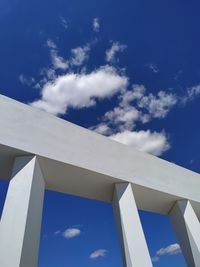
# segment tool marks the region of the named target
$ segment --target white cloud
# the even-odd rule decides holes
[[[113,42],[111,48],[107,50],[106,51],[106,61],[109,62],[113,63],[114,62],[118,60],[116,57],[116,54],[119,52],[123,52],[126,48],[127,46],[123,44],[121,44],[118,42]]]
[[[94,18],[93,21],[93,29],[95,32],[99,32],[100,30],[100,23],[99,18]]]
[[[71,60],[70,61],[71,65],[78,66],[82,65],[85,60],[88,59],[88,52],[90,51],[90,47],[88,43],[86,46],[82,47],[78,47],[71,50],[72,56]]]
[[[135,123],[138,119],[139,121],[140,113],[135,107],[128,106],[126,107],[116,107],[112,110],[105,113],[104,118],[104,120],[109,122],[110,124],[115,125],[116,125],[118,129],[122,130],[127,129],[131,130],[134,128],[135,124]]]
[[[48,82],[43,86],[41,94],[41,99],[35,101],[31,103],[31,105],[55,115],[65,114],[68,108],[71,107],[77,109],[88,107],[92,106],[96,104],[96,99],[102,99],[110,97],[119,92],[127,87],[128,81],[127,77],[118,73],[114,67],[104,66],[88,74],[84,73],[80,74],[70,73],[56,77],[53,81]]]
[[[81,230],[77,228],[69,228],[65,230],[62,234],[64,238],[69,239],[79,236],[81,234]]]
[[[136,105],[138,109],[140,109],[144,110],[143,113],[145,112],[149,115],[149,119],[152,118],[164,118],[175,104],[177,103],[177,97],[175,94],[163,91],[159,91],[157,95],[153,95],[152,93],[148,94],[147,95],[146,89],[143,85],[139,85],[135,84],[137,85],[133,85],[131,90],[124,92],[121,96],[121,101],[120,105],[124,107],[130,106],[134,100],[135,102],[136,100]]]
[[[120,97],[120,102],[121,100],[120,106],[125,106],[123,107],[130,105],[132,101],[136,100],[140,100],[144,96],[146,92],[146,88],[142,85],[134,84],[132,87],[132,89],[127,91],[124,91]]]
[[[126,131],[115,134],[110,136],[110,138],[123,144],[131,146],[141,151],[145,152],[150,153],[156,156],[159,156],[164,152],[170,148],[166,135],[164,132],[159,133],[157,132],[150,132],[150,130],[146,130],[148,131]]]
[[[82,69],[79,74],[73,71],[73,66],[80,66],[87,60],[90,49],[90,43],[82,47],[77,47],[71,50],[71,56],[68,61],[58,55],[58,50],[56,44],[51,40],[47,40],[47,46],[49,47],[52,60],[53,67],[45,70],[45,76],[40,83],[41,93],[41,98],[29,104],[55,115],[63,115],[67,112],[69,108],[78,109],[84,108],[96,105],[97,100],[102,100],[113,96],[118,93],[118,104],[105,113],[100,123],[90,128],[98,133],[106,135],[117,141],[134,147],[139,150],[158,156],[170,148],[165,132],[151,132],[150,130],[142,131],[134,131],[137,122],[146,123],[155,118],[164,118],[177,102],[177,96],[170,92],[160,91],[156,94],[148,93],[146,89],[143,85],[133,85],[131,89],[127,90],[128,83],[128,79],[125,74],[117,70],[117,68],[107,65],[99,68],[89,73]],[[115,41],[109,50],[106,51],[106,61],[111,62],[116,61],[116,53],[124,51],[126,46]],[[68,69],[68,73],[57,74],[57,69],[64,70]],[[192,94],[197,94],[198,90],[193,90]]]
[[[146,88],[142,85],[133,85],[132,90],[123,90],[119,97],[119,101],[118,105],[111,110],[106,112],[102,118],[102,121],[91,129],[101,134],[106,135],[115,140],[119,142],[133,147],[141,151],[153,154],[154,155],[159,156],[169,149],[170,145],[167,137],[164,131],[160,133],[158,132],[151,132],[150,130],[142,131],[137,131],[133,130],[135,127],[137,122],[145,123],[149,122],[152,118],[164,118],[176,102],[176,96],[172,94],[161,91],[156,95],[146,93]]]
[[[97,250],[96,250],[90,254],[89,258],[91,259],[95,259],[101,257],[105,257],[107,252],[107,250],[103,249],[99,249]]]
[[[53,67],[55,70],[59,69],[64,70],[68,69],[69,65],[69,62],[62,57],[58,55],[57,47],[55,43],[51,40],[47,40],[47,45],[50,49],[50,51]]]
[[[61,16],[60,18],[62,26],[66,29],[68,29],[68,24],[67,20],[63,17]]]
[[[159,249],[156,253],[155,255],[152,259],[153,262],[159,261],[160,257],[166,255],[176,255],[181,253],[181,249],[179,245],[180,244],[174,243],[176,244],[172,244],[164,248]]]
[[[144,96],[138,101],[138,107],[146,109],[149,114],[152,118],[162,118],[166,117],[166,116],[171,109],[177,102],[177,98],[175,94],[164,92],[166,91],[159,91],[156,97],[155,95],[151,94]]]
[[[146,123],[155,118],[164,118],[175,104],[177,100],[175,95],[162,91],[158,92],[158,95],[146,94],[146,88],[142,85],[133,85],[132,89],[127,91],[128,90],[123,90],[120,95],[118,104],[111,110],[106,112],[102,118],[102,122],[99,124],[100,126],[103,121],[105,130],[105,124],[113,129],[113,132],[123,132],[127,130],[132,131],[135,127],[137,122]],[[92,129],[100,133],[98,124],[97,126]],[[108,132],[106,130],[106,135]]]

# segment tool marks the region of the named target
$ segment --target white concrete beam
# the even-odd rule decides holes
[[[179,200],[181,201],[177,201],[175,205],[169,214],[175,230],[178,239],[183,253],[186,261],[189,267],[200,267],[200,224],[198,219],[190,203],[190,201],[186,200]]]
[[[43,204],[44,190],[45,186],[41,171],[38,163],[36,157],[18,157],[15,161],[11,180],[9,186],[3,211],[0,226],[0,266],[5,267],[37,267],[37,260],[39,245],[41,221]]]
[[[38,160],[44,177],[47,189],[94,199],[104,201],[112,202],[113,190],[113,184],[124,182],[134,184],[134,194],[138,208],[164,214],[168,214],[176,200],[185,199],[190,200],[193,206],[198,213],[200,219],[200,196],[199,192],[200,184],[200,175],[148,154],[140,152],[131,147],[116,142],[107,137],[102,136],[98,134],[36,109],[0,95],[0,178],[5,179],[10,179],[10,171],[13,160],[16,156],[30,154],[38,156]]]
[[[148,249],[143,231],[138,212],[133,193],[132,187],[130,183],[115,184],[115,189],[113,201],[113,206],[116,219],[116,223],[118,228],[121,244],[122,255],[124,263],[124,267],[152,267],[152,264]]]

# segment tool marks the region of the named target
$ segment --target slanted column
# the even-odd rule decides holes
[[[177,201],[170,213],[169,215],[173,224],[176,234],[177,238],[179,242],[186,261],[188,266],[191,267],[200,267],[200,224],[198,219],[191,205],[190,201],[186,200],[179,200],[181,201]]]
[[[144,234],[140,220],[136,204],[133,193],[132,186],[130,183],[115,184],[115,189],[113,203],[114,210],[115,216],[120,238],[121,244],[122,255],[124,263],[124,267],[151,267],[152,265],[151,259],[149,253]]]
[[[11,180],[9,186],[3,211],[0,226],[0,266],[5,267],[37,267],[38,250],[39,246],[40,233],[43,202],[44,192],[45,186],[39,164],[36,157],[28,157],[18,157],[15,161]]]

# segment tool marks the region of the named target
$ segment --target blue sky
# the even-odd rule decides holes
[[[102,134],[143,151],[156,155],[197,172],[200,172],[200,128],[199,123],[200,97],[200,32],[199,1],[173,0],[166,1],[154,0],[128,0],[124,1],[114,0],[66,0],[48,1],[0,0],[0,93]],[[44,212],[42,227],[39,267],[69,266],[122,267],[120,252],[111,205],[47,191],[45,195]],[[154,265],[160,267],[173,266],[186,267],[168,218],[159,215],[141,212],[141,217],[151,256],[155,258]],[[6,182],[1,182],[0,207],[2,208],[7,186]]]

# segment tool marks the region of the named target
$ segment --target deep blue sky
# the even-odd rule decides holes
[[[128,0],[124,1],[114,0],[59,0],[55,1],[23,0],[0,0],[0,93],[25,103],[31,103],[40,99],[45,87],[51,81],[50,87],[56,86],[57,94],[52,96],[50,88],[48,92],[48,99],[51,106],[60,108],[60,102],[54,99],[60,94],[58,83],[59,77],[64,78],[69,77],[70,73],[76,77],[71,85],[64,83],[64,111],[55,114],[67,120],[87,128],[92,127],[97,130],[97,126],[102,123],[109,127],[109,132],[103,134],[112,135],[126,133],[125,142],[149,152],[156,153],[141,146],[144,141],[141,133],[147,134],[146,144],[152,143],[152,136],[155,131],[158,138],[164,138],[162,144],[156,144],[156,152],[163,158],[197,172],[200,172],[200,126],[199,122],[200,100],[200,55],[199,51],[200,43],[200,2],[196,0],[191,1],[181,0]],[[120,252],[111,205],[52,192],[46,192],[45,197],[44,212],[42,228],[39,267],[50,267],[65,266],[76,267],[83,266],[122,267]],[[158,215],[141,212],[140,214],[152,258],[159,249],[177,243],[168,218]],[[124,87],[125,92],[119,88],[113,93],[109,93],[109,87],[102,98],[98,97],[102,82],[95,92],[90,92],[89,100],[96,100],[91,107],[86,100],[82,100],[85,94],[81,95],[76,91],[80,83],[87,92],[84,79],[88,79],[89,75],[99,74],[103,67],[103,75],[114,77],[127,78],[129,82]],[[119,121],[120,113],[109,119],[105,119],[105,113],[119,107],[126,113],[134,108],[140,111],[139,117],[126,124],[126,119]],[[155,266],[162,267],[172,266],[181,267],[186,266],[181,253],[162,256]],[[147,89],[140,100],[134,99],[127,105],[122,107],[121,100],[128,91],[134,93],[133,84],[142,85]],[[63,238],[63,232],[69,228],[75,228],[80,230],[80,235],[70,239]],[[79,52],[84,52],[84,61],[73,63],[73,49],[79,47]],[[113,60],[105,60],[106,53],[115,43],[120,51],[113,56]],[[94,251],[101,249],[106,250],[105,256],[90,260],[89,255]],[[6,190],[6,183],[1,182],[0,193],[1,208]],[[73,100],[68,90],[72,87],[75,94]],[[149,116],[148,122],[141,121],[144,114]],[[99,27],[94,30],[93,25],[95,17]],[[64,65],[55,64],[54,60],[59,58]],[[165,97],[161,99],[158,95],[160,91],[165,92]],[[156,99],[156,107],[161,104],[161,110],[154,107]],[[53,76],[46,75],[53,70]],[[110,73],[107,68],[113,68]],[[132,135],[127,138],[127,132]],[[134,133],[138,138],[136,142]],[[56,236],[55,231],[60,231]],[[167,104],[163,105],[167,98]],[[80,56],[77,51],[76,56]]]

